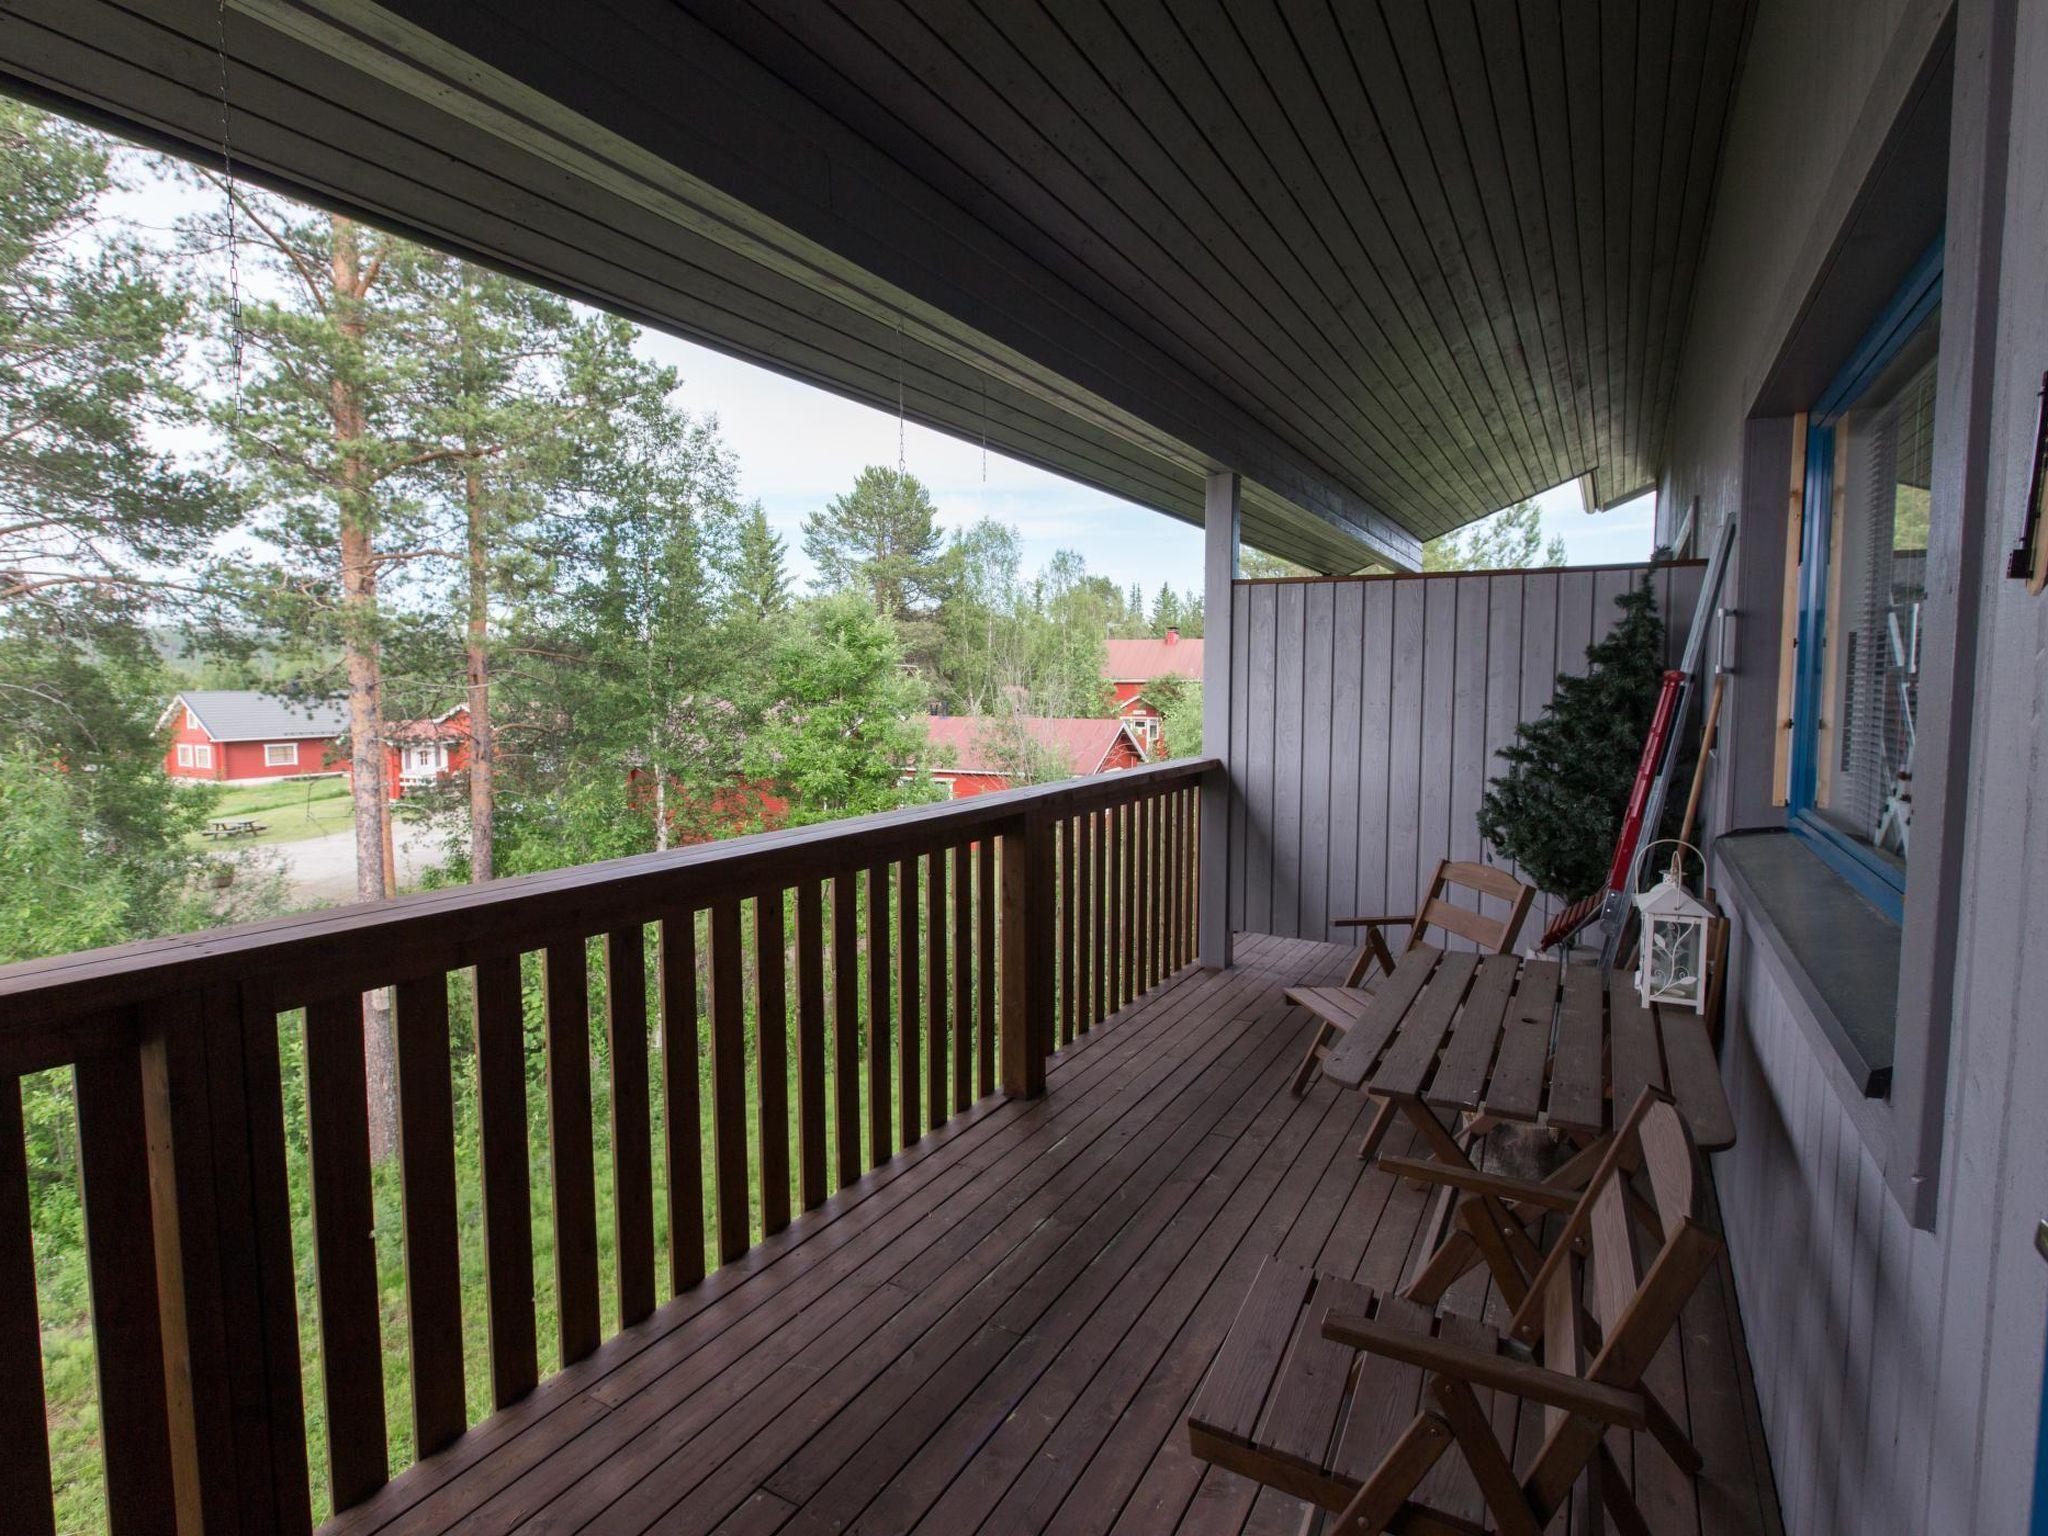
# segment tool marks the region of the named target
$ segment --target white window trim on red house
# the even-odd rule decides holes
[[[211,743],[176,743],[176,760],[179,767],[211,770],[213,765]]]
[[[264,743],[264,763],[265,767],[288,766],[297,766],[299,761],[297,742]]]

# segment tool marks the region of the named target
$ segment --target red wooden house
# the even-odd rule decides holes
[[[336,745],[347,729],[346,709],[339,702],[324,700],[297,701],[253,690],[192,690],[176,695],[159,723],[170,735],[163,764],[172,777],[224,783],[241,783],[346,770],[346,759]]]
[[[1009,721],[977,716],[932,716],[925,723],[933,764],[929,770],[933,779],[948,788],[947,798],[956,800],[1012,787],[1013,769],[1001,761],[1001,731],[1011,723],[1022,730],[1032,743],[1056,757],[1068,776],[1078,777],[1113,772],[1141,765],[1146,759],[1145,747],[1126,721],[1119,719],[1018,716]]]
[[[1146,690],[1159,679],[1178,678],[1200,684],[1203,673],[1203,647],[1199,639],[1183,641],[1177,629],[1169,628],[1163,638],[1114,638],[1107,640],[1104,676],[1114,690],[1113,706],[1119,718],[1128,722],[1147,754],[1157,756],[1161,732],[1161,710]]]
[[[256,690],[190,690],[175,696],[159,724],[170,733],[164,761],[165,773],[177,778],[223,783],[247,783],[298,776],[349,773],[346,707],[335,700],[295,700]],[[469,716],[464,705],[435,718],[397,722],[387,726],[386,783],[390,798],[462,771],[468,762]]]

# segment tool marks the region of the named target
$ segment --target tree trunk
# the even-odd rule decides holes
[[[339,557],[358,900],[385,900],[390,890],[386,832],[389,812],[381,718],[381,656],[378,642],[375,525],[370,474],[360,449],[367,430],[365,408],[351,379],[337,375],[330,383],[331,418],[336,441],[339,490]],[[366,995],[365,1048],[371,1152],[380,1161],[394,1155],[397,1144],[397,1094],[395,1050],[387,992],[380,990]],[[365,328],[361,313],[364,285],[358,225],[338,217],[332,220],[331,274],[340,329],[351,343],[360,344]]]
[[[469,796],[471,821],[470,856],[472,882],[490,881],[494,873],[494,739],[491,711],[488,645],[489,636],[487,542],[487,517],[480,474],[472,458],[465,475],[468,605],[466,640],[467,707],[470,724]]]

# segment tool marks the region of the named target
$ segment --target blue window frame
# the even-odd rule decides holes
[[[1800,556],[1794,722],[1788,805],[1789,828],[1894,922],[1902,920],[1905,867],[1821,816],[1817,803],[1820,724],[1824,707],[1828,592],[1838,434],[1846,414],[1863,398],[1939,305],[1942,279],[1942,242],[1938,237],[1809,412]]]

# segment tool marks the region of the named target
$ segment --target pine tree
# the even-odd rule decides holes
[[[1169,629],[1178,631],[1182,623],[1182,608],[1179,595],[1169,583],[1162,582],[1154,601],[1151,622],[1154,633],[1163,637]]]
[[[945,597],[947,573],[943,538],[929,491],[913,474],[879,466],[863,468],[852,490],[805,519],[803,549],[816,566],[821,592],[859,591],[883,617],[896,622],[931,611]]]
[[[1566,553],[1562,538],[1554,535],[1546,540],[1542,534],[1540,513],[1534,502],[1526,500],[1458,531],[1428,541],[1423,548],[1423,571],[1432,572],[1498,569],[1524,569],[1565,564]]]
[[[789,612],[790,600],[785,562],[785,542],[770,526],[760,503],[756,500],[740,519],[737,535],[737,561],[732,578],[733,601],[738,612],[755,621],[780,619]]]
[[[174,380],[188,311],[160,255],[111,219],[106,199],[117,188],[113,143],[90,131],[0,98],[0,561],[0,825],[0,882],[16,893],[0,920],[0,961],[158,934],[187,916],[183,899],[198,861],[184,841],[204,815],[204,798],[166,779],[156,727],[168,684],[147,623],[191,618],[205,597],[187,574],[214,535],[233,523],[237,503],[221,481],[184,470],[158,447],[158,432],[192,422],[196,405]]]
[[[1648,580],[1615,598],[1621,615],[1608,634],[1587,649],[1585,675],[1560,674],[1553,698],[1540,717],[1518,726],[1516,742],[1500,753],[1507,769],[1486,788],[1479,817],[1480,833],[1494,850],[1517,864],[1542,890],[1573,899],[1596,889],[1606,875],[1661,684],[1665,630]]]

